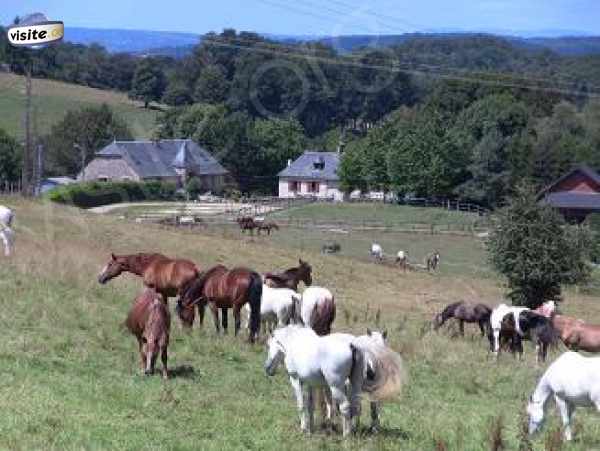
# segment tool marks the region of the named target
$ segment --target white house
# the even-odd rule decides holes
[[[327,152],[305,151],[299,158],[292,162],[289,162],[287,167],[278,174],[279,180],[279,198],[308,197],[327,198],[341,201],[344,199],[344,194],[339,188],[339,179],[337,172],[340,160],[340,154],[336,152]]]

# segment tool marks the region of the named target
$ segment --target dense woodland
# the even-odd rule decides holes
[[[65,43],[36,51],[11,48],[0,40],[0,60],[18,74],[30,69],[33,75],[97,87],[127,91],[131,97],[164,110],[156,126],[156,138],[191,137],[209,149],[231,170],[243,191],[274,192],[276,173],[306,148],[326,150],[344,149],[341,178],[345,189],[375,189],[419,196],[458,197],[492,207],[498,206],[519,180],[530,179],[540,188],[575,164],[585,163],[600,169],[600,56],[561,56],[546,50],[532,50],[500,38],[484,35],[414,37],[389,48],[364,48],[341,54],[325,43],[286,44],[274,42],[253,33],[226,30],[221,34],[208,33],[186,58],[146,57],[109,53],[101,47]],[[95,149],[114,138],[131,136],[127,126],[105,109],[86,111],[86,121],[73,121],[73,111],[43,139],[47,146],[47,169],[53,174],[73,174],[79,166],[79,155],[65,153],[69,142],[88,142],[88,160]],[[106,127],[105,133],[86,124],[94,123],[96,113]]]

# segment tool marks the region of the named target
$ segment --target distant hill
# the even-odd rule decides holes
[[[37,129],[40,134],[48,133],[52,125],[60,121],[68,110],[76,109],[89,106],[96,106],[106,103],[125,121],[136,138],[150,138],[158,110],[144,109],[140,102],[135,102],[127,98],[128,94],[92,88],[45,79],[33,79],[33,104]],[[20,139],[23,137],[23,117],[25,101],[25,82],[24,77],[6,73],[0,73],[0,128],[5,130],[10,134]]]
[[[85,44],[98,43],[111,52],[126,52],[142,56],[153,55],[164,55],[179,58],[188,55],[196,44],[202,40],[201,34],[158,31],[66,27],[65,39],[71,42]],[[575,55],[600,54],[600,36],[589,36],[577,31],[543,30],[536,32],[517,32],[498,30],[490,34],[506,38],[518,47],[533,49],[548,49],[562,55]],[[432,30],[431,32],[402,34],[398,35],[348,35],[336,37],[328,36],[262,34],[266,38],[285,43],[312,42],[318,41],[330,45],[340,52],[345,53],[363,47],[383,48],[400,44],[412,39],[437,37],[441,39],[478,34],[467,32],[447,30],[443,32]],[[563,33],[564,37],[558,36]]]

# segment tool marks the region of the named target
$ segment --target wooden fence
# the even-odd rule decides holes
[[[0,181],[0,195],[20,195],[22,191],[21,181],[15,182]]]

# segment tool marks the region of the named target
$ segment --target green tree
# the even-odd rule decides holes
[[[588,262],[591,245],[591,236],[588,228],[577,226],[567,226],[558,212],[548,206],[538,203],[534,188],[529,185],[520,185],[506,207],[498,211],[494,227],[487,244],[491,262],[495,269],[507,278],[509,291],[508,296],[514,304],[535,308],[547,300],[561,301],[561,285],[572,285],[586,282],[591,274]]]
[[[132,139],[132,135],[125,123],[105,104],[98,107],[90,107],[67,112],[63,119],[52,127],[50,132],[44,139],[46,150],[46,169],[49,174],[74,176],[81,171],[81,148],[85,153],[85,160],[86,164],[92,159],[95,153],[115,139],[119,140]]]
[[[203,68],[195,84],[194,96],[194,100],[198,102],[202,102],[214,104],[221,103],[226,100],[229,88],[229,83],[226,77],[225,71],[220,65],[210,65]]]
[[[14,138],[7,134],[4,130],[0,129],[0,182],[15,182],[21,177],[22,149],[18,142]]]
[[[132,82],[131,89],[129,93],[130,98],[143,101],[145,108],[148,108],[150,102],[160,100],[165,89],[165,77],[163,72],[160,67],[153,58],[143,58],[138,64],[135,71]]]
[[[188,194],[191,197],[189,198],[196,199],[200,193],[201,194],[204,189],[202,182],[198,177],[191,177],[187,182],[185,187]]]

